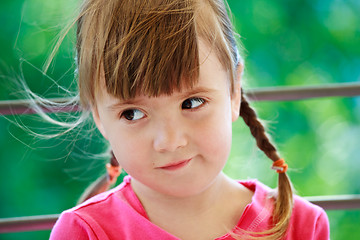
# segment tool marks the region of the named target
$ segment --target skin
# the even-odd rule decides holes
[[[236,225],[246,205],[251,202],[252,192],[225,176],[222,170],[228,158],[231,146],[232,124],[239,116],[240,96],[240,79],[242,66],[238,67],[238,77],[234,93],[230,93],[228,74],[222,67],[217,57],[204,43],[200,42],[199,46],[200,64],[201,62],[199,81],[193,88],[157,97],[138,96],[130,101],[122,101],[108,94],[103,87],[97,97],[97,104],[93,109],[93,116],[98,129],[109,142],[116,157],[123,169],[132,176],[132,187],[142,203],[151,221],[181,239],[207,239],[222,236]]]

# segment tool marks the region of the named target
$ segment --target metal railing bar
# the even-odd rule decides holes
[[[26,217],[4,218],[0,219],[0,233],[19,232],[31,231],[48,230],[52,228],[60,214],[55,214],[51,215],[30,216]],[[326,210],[335,210],[356,209],[360,209],[360,195],[335,195],[333,196],[323,196],[306,197],[304,198]]]
[[[33,231],[48,230],[52,229],[53,226],[60,215],[58,214],[54,214],[50,215],[46,215],[30,216],[24,217],[4,218],[0,219],[0,233],[20,232]]]
[[[305,197],[307,200],[321,207],[326,210],[332,210],[353,209],[360,209],[360,195],[335,195],[331,196],[321,196]]]
[[[314,86],[277,87],[261,88],[251,90],[251,89],[246,92],[249,99],[253,101],[286,101],[301,100],[313,98],[332,97],[351,97],[360,95],[360,82],[355,82],[351,83],[346,83],[330,84]]]
[[[37,104],[41,107],[42,106],[40,101],[36,100],[28,100],[22,99],[24,100],[10,100],[0,101],[0,114],[5,115],[31,114],[35,113],[35,110],[30,107],[33,103]],[[55,103],[56,104],[53,106],[42,107],[42,110],[47,113],[64,112],[72,112],[79,111],[80,107],[78,105],[74,105],[72,100],[74,99],[72,98],[52,98],[47,100],[51,101]]]
[[[274,87],[250,89],[246,91],[246,94],[251,101],[286,101],[301,100],[313,98],[332,97],[345,97],[360,96],[360,82],[354,82],[352,83],[346,83],[332,84],[313,86],[278,87]],[[0,114],[5,115],[30,114],[35,113],[31,108],[31,100],[8,100],[6,101],[0,101]],[[46,112],[68,112],[79,111],[79,106],[69,105],[68,106],[58,107],[51,107],[42,109]],[[56,98],[54,99],[48,99],[54,102],[63,104],[71,101],[71,98]]]

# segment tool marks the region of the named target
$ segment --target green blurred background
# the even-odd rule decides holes
[[[290,1],[272,0],[230,0],[229,4],[233,12],[233,21],[243,41],[246,66],[245,88],[277,86],[301,86],[360,81],[360,0],[298,0]],[[76,201],[88,184],[104,172],[105,159],[95,155],[104,148],[103,142],[91,123],[85,126],[81,133],[75,132],[59,138],[47,140],[30,134],[19,126],[26,126],[36,132],[52,133],[57,131],[54,126],[43,124],[36,115],[0,117],[0,218],[58,213],[75,205]],[[350,98],[330,98],[285,102],[253,102],[260,116],[265,122],[283,156],[291,166],[290,176],[300,196],[351,194],[360,194],[360,97]],[[74,74],[74,32],[69,33],[46,77],[42,73],[42,68],[60,31],[73,15],[78,3],[70,0],[1,0],[0,5],[0,100],[24,98],[18,79],[25,79],[31,90],[47,98],[63,96],[65,92],[58,85],[75,91]],[[234,124],[233,149],[225,171],[234,178],[257,178],[272,187],[276,187],[276,174],[269,169],[271,164],[256,148],[254,141],[240,119]],[[330,221],[332,239],[360,239],[360,209],[348,211],[327,211]],[[50,231],[0,234],[0,239],[47,239]]]

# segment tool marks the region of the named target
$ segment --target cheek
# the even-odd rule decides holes
[[[231,113],[225,109],[224,111],[220,111],[218,114],[214,114],[212,117],[207,119],[201,128],[201,132],[199,134],[200,138],[198,140],[201,144],[202,148],[207,152],[209,156],[216,156],[220,158],[225,158],[222,160],[226,160],[229,154],[231,146],[232,132],[232,128]]]
[[[109,135],[109,142],[114,153],[119,163],[126,172],[130,174],[135,170],[140,172],[143,166],[147,164],[144,159],[148,154],[147,148],[144,139],[140,136],[135,135],[134,137],[130,134],[126,134],[126,131],[115,131]],[[141,149],[141,151],[138,150]]]
[[[204,138],[204,145],[210,155],[218,156],[227,159],[228,155],[230,151],[232,134],[231,133],[231,128],[230,128],[223,126],[221,128],[213,129],[211,132],[210,130],[208,134],[209,135]]]

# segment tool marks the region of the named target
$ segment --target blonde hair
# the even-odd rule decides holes
[[[227,70],[229,75],[231,92],[233,92],[237,73],[236,69],[242,60],[238,52],[235,35],[229,16],[229,8],[223,0],[136,0],[130,1],[108,0],[86,0],[83,4],[77,22],[77,57],[80,101],[85,110],[95,106],[99,90],[104,85],[101,81],[105,80],[106,92],[120,99],[130,99],[140,93],[153,97],[190,87],[197,83],[200,65],[198,49],[199,40],[204,41],[216,54],[223,68]],[[280,239],[285,236],[291,216],[293,204],[292,186],[286,173],[280,173],[279,177],[277,193],[274,197],[273,224],[270,229],[259,233],[248,232],[239,228],[237,238],[243,238],[245,232],[246,238],[267,239]],[[273,162],[280,158],[275,147],[270,141],[261,123],[242,92],[240,115],[248,126],[259,147]]]

